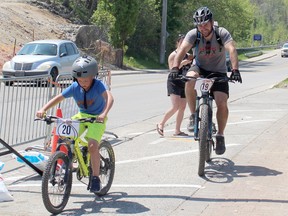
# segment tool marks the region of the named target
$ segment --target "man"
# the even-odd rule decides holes
[[[202,7],[197,9],[193,16],[194,22],[196,27],[188,32],[177,53],[174,60],[173,67],[170,73],[172,77],[177,77],[179,73],[179,65],[185,54],[193,47],[193,53],[195,57],[196,65],[192,66],[186,75],[188,76],[199,77],[200,75],[205,77],[210,74],[216,72],[220,74],[220,76],[227,76],[226,59],[225,51],[229,52],[232,66],[232,72],[230,78],[238,82],[242,83],[242,79],[238,69],[238,55],[231,34],[224,28],[214,26],[213,14],[208,7]],[[212,88],[213,95],[217,108],[216,116],[218,125],[218,132],[216,136],[216,154],[220,155],[224,153],[226,149],[225,147],[224,132],[227,123],[228,115],[228,108],[227,103],[229,95],[229,87],[227,82],[219,83],[215,82]],[[195,80],[191,80],[186,83],[185,92],[189,108],[191,112],[190,121],[188,125],[188,129],[191,133],[194,129],[194,124],[196,93],[194,89],[195,84]]]

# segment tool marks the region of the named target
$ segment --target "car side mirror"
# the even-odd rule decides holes
[[[68,53],[64,52],[60,54],[60,57],[67,56],[67,54]]]

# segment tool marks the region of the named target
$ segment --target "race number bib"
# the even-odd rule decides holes
[[[65,137],[78,137],[79,127],[80,123],[78,122],[68,120],[66,121],[57,121],[56,134],[57,135]]]
[[[196,82],[194,89],[202,92],[208,92],[211,88],[213,84],[214,81],[212,80],[203,78],[203,79],[201,78],[199,79],[197,79]]]

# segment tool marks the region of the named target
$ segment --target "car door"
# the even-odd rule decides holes
[[[60,45],[59,52],[59,61],[61,62],[59,62],[61,66],[61,70],[60,68],[59,73],[68,73],[69,71],[69,64],[70,64],[68,56],[68,52],[66,46],[66,44],[64,43]]]

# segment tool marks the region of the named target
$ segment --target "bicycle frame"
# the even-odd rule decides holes
[[[81,151],[80,145],[84,148],[88,146],[88,143],[83,141],[80,137],[78,137],[74,140],[70,138],[64,137],[60,137],[58,142],[58,146],[56,149],[56,151],[62,151],[68,155],[70,161],[72,162],[76,160],[78,161],[78,165],[80,173],[79,177],[88,177],[90,174],[89,166],[90,158],[90,154],[87,148],[87,152],[86,157],[87,155],[86,161],[84,160],[83,155]]]

